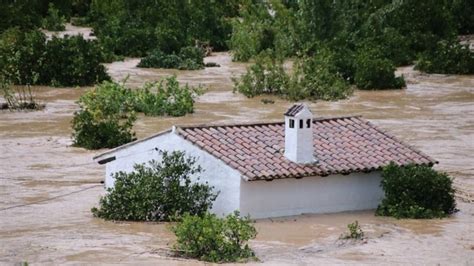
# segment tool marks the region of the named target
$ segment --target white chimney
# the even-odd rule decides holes
[[[284,154],[286,158],[294,162],[303,164],[315,162],[314,155],[313,133],[312,129],[313,125],[312,121],[313,115],[306,104],[294,104],[285,114],[285,152]]]

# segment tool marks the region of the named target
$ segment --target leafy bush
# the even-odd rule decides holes
[[[202,168],[196,164],[196,158],[186,156],[184,152],[176,151],[170,153],[161,151],[162,158],[161,162],[151,161],[147,164],[138,164],[134,166],[134,171],[130,173],[120,172],[114,174],[115,182],[114,187],[109,189],[107,194],[100,199],[99,208],[92,208],[94,216],[110,220],[156,221],[168,221],[174,217],[178,217],[186,213],[193,215],[204,215],[208,209],[212,207],[212,203],[218,195],[212,192],[213,188],[206,184],[192,182],[190,177],[198,175],[202,172]]]
[[[290,99],[295,100],[303,99],[322,100],[335,100],[347,98],[352,93],[352,89],[339,73],[333,62],[332,54],[321,51],[321,53],[312,57],[307,57],[302,59],[296,63],[295,70],[288,88],[287,94]]]
[[[83,147],[89,149],[111,148],[116,147],[134,140],[135,133],[131,132],[132,127],[136,117],[133,111],[133,104],[130,90],[119,84],[110,82],[104,82],[81,96],[78,102],[80,110],[75,112],[73,120],[73,141],[75,146]]]
[[[459,44],[457,40],[451,41],[439,41],[435,49],[429,50],[421,54],[415,67],[415,68],[428,73],[457,74],[474,74],[474,52],[470,51],[469,47]]]
[[[393,216],[397,218],[427,218],[444,217],[453,213],[456,205],[454,195],[455,192],[452,186],[452,180],[447,174],[438,172],[431,168],[426,166],[409,165],[403,168],[392,163],[383,169],[381,185],[385,193],[385,197],[377,208],[376,215]]]
[[[149,55],[142,59],[137,66],[145,68],[171,68],[183,70],[195,70],[204,68],[204,51],[200,48],[194,47],[188,46],[190,47],[183,47],[178,55],[174,54],[166,54],[160,50],[156,50],[152,51]]]
[[[374,49],[365,47],[365,48],[359,50],[356,61],[356,70],[354,80],[357,87],[361,89],[398,89],[406,86],[406,84],[403,77],[395,77],[395,65],[389,60],[384,58]]]
[[[249,97],[265,94],[275,94],[293,100],[308,99],[315,100],[319,99],[326,100],[334,100],[346,98],[352,91],[347,82],[337,73],[336,68],[332,63],[331,57],[321,54],[320,56],[303,58],[294,64],[294,70],[291,75],[287,74],[284,69],[281,61],[271,56],[270,57],[261,55],[256,60],[255,64],[249,67],[246,73],[239,79],[234,79],[234,92],[237,91]]]
[[[193,88],[186,85],[181,87],[175,75],[157,82],[151,83],[146,83],[142,89],[138,90],[134,93],[134,109],[138,112],[142,112],[146,115],[157,116],[163,115],[182,116],[188,113],[192,113],[194,110],[194,98],[201,93],[200,88]]]
[[[248,97],[254,97],[263,94],[272,94],[283,95],[286,89],[289,85],[289,76],[285,73],[282,62],[271,57],[261,56],[256,59],[256,63],[247,68],[247,72],[239,79],[233,79],[234,83],[234,92],[238,91]]]
[[[43,19],[42,23],[42,27],[45,29],[52,31],[61,31],[65,30],[65,26],[64,24],[66,21],[64,17],[59,14],[59,10],[55,8],[53,3],[49,3],[48,12],[48,16]]]
[[[67,36],[63,38],[53,37],[50,41],[46,41],[45,35],[39,31],[24,31],[14,28],[3,33],[0,38],[0,70],[5,77],[17,84],[31,84],[61,86],[84,86],[111,79],[106,72],[104,65],[99,64],[102,58],[102,52],[95,41],[83,40],[82,36]]]
[[[346,239],[361,239],[364,237],[364,233],[361,228],[357,220],[355,222],[348,224],[347,227],[349,231],[348,233],[342,235],[341,238]]]
[[[175,247],[177,251],[185,256],[211,262],[234,262],[246,260],[255,257],[254,253],[246,243],[249,240],[255,238],[257,233],[249,217],[240,217],[239,211],[224,218],[219,218],[212,214],[206,213],[202,216],[195,216],[187,214],[183,216],[181,221],[176,225],[172,227],[172,231],[176,234],[177,240]]]

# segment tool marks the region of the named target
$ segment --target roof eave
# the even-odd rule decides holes
[[[142,139],[137,140],[133,141],[112,149],[100,154],[93,157],[93,160],[100,164],[105,164],[114,160],[108,160],[113,157],[115,157],[113,155],[118,151],[122,150],[135,145],[165,134],[168,133],[172,132],[172,128],[165,130]]]

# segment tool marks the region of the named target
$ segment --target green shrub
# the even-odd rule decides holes
[[[166,54],[160,50],[155,50],[150,53],[139,62],[138,67],[149,68],[171,68],[183,70],[195,70],[204,68],[204,51],[200,48],[194,47],[188,46],[190,47],[183,47],[178,55],[174,54]]]
[[[337,68],[333,62],[333,56],[328,52],[321,51],[318,55],[311,57],[306,57],[297,62],[296,63],[294,72],[290,84],[286,93],[289,99],[294,100],[306,99],[317,100],[337,100],[346,98],[352,94],[352,89],[347,82],[337,70]]]
[[[172,231],[176,234],[177,240],[175,247],[179,254],[189,257],[211,262],[237,262],[255,258],[254,252],[250,248],[246,242],[251,239],[255,238],[257,233],[249,217],[240,217],[239,212],[233,213],[224,218],[219,218],[212,214],[206,213],[201,217],[187,214],[183,216],[182,220],[172,227]]]
[[[212,203],[218,195],[212,192],[213,188],[206,184],[191,182],[191,175],[199,180],[198,175],[202,172],[202,168],[196,164],[196,158],[186,156],[184,152],[176,151],[170,153],[161,151],[162,158],[161,162],[151,161],[147,164],[138,164],[134,166],[134,171],[130,173],[120,172],[114,174],[115,183],[113,188],[108,189],[108,193],[100,199],[99,208],[92,208],[94,216],[109,220],[157,221],[168,221],[174,217],[179,217],[186,213],[193,215],[204,215],[208,209],[212,207]]]
[[[254,97],[263,94],[271,94],[282,95],[287,87],[289,86],[289,76],[285,73],[282,62],[270,57],[261,55],[257,58],[255,64],[254,64],[247,68],[247,72],[238,79],[233,79],[234,83],[234,92],[239,92],[248,97]]]
[[[96,42],[83,39],[83,36],[66,36],[63,38],[53,37],[47,42],[45,35],[39,31],[22,31],[18,29],[12,29],[3,33],[0,38],[0,70],[5,77],[17,84],[29,84],[61,86],[84,86],[89,85],[110,79],[104,66],[100,64],[102,57],[102,52]]]
[[[456,40],[450,41],[442,41],[438,42],[436,48],[425,52],[420,55],[415,68],[428,73],[457,74],[474,74],[474,52],[470,51],[469,47],[462,45]]]
[[[65,25],[63,24],[67,21],[64,17],[59,14],[59,10],[55,8],[53,3],[49,3],[48,9],[48,13],[47,17],[44,18],[42,22],[42,27],[45,29],[52,31],[61,31],[65,30]]]
[[[381,185],[386,195],[377,209],[376,214],[386,216],[393,216],[397,218],[426,218],[445,217],[455,212],[456,205],[454,195],[455,192],[452,186],[452,180],[447,174],[438,172],[430,167],[411,165],[405,167],[400,167],[393,163],[383,168]]]
[[[342,239],[353,239],[358,240],[363,238],[364,237],[364,233],[361,228],[357,220],[356,221],[347,225],[348,230],[349,232],[341,236]]]
[[[194,98],[201,93],[201,89],[189,87],[187,84],[181,87],[175,76],[171,76],[158,82],[146,83],[142,89],[137,90],[134,94],[134,109],[138,112],[142,112],[146,115],[155,116],[167,115],[174,116],[182,116],[188,113],[192,113],[194,110]]]
[[[75,113],[72,123],[73,131],[73,141],[75,146],[83,147],[89,149],[112,148],[116,147],[134,140],[135,133],[131,131],[133,123],[136,119],[133,109],[132,95],[130,90],[119,84],[110,82],[104,82],[81,96],[78,102],[80,110]]]
[[[356,86],[360,89],[398,89],[407,86],[403,77],[395,77],[395,71],[396,69],[392,61],[383,58],[376,49],[367,47],[359,49],[356,61],[356,70],[354,78]]]
[[[337,69],[332,63],[331,57],[322,54],[315,57],[308,57],[298,60],[294,65],[294,70],[290,75],[285,72],[282,61],[278,60],[271,56],[262,55],[257,58],[255,64],[247,68],[247,72],[239,79],[234,79],[234,92],[239,92],[249,97],[265,94],[275,94],[295,101],[303,99],[318,100],[316,99],[329,100],[334,100],[346,98],[352,91],[349,85],[336,70]]]

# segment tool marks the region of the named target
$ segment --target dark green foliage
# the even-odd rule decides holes
[[[132,94],[130,90],[119,84],[110,82],[104,82],[93,89],[82,95],[78,102],[80,110],[75,113],[72,123],[73,131],[73,141],[75,146],[83,147],[89,149],[113,148],[129,142],[135,139],[135,134],[131,130],[136,117],[133,110]]]
[[[81,36],[66,36],[63,38],[54,37],[46,43],[46,54],[43,61],[43,69],[40,75],[39,84],[50,84],[54,86],[85,86],[94,84],[106,80],[111,80],[106,71],[105,67],[100,63],[102,59],[102,54],[98,45],[94,41],[86,40]]]
[[[474,10],[473,1],[457,0],[452,3],[448,1],[429,0],[425,1],[391,1],[387,0],[367,1],[362,0],[348,1],[318,0],[286,1],[273,0],[264,2],[260,1],[244,1],[240,13],[240,18],[235,20],[230,45],[233,50],[233,60],[246,61],[270,50],[281,58],[295,55],[303,62],[310,62],[305,59],[319,55],[321,49],[328,50],[333,60],[331,64],[335,67],[324,66],[323,74],[329,73],[333,76],[341,76],[347,81],[356,85],[362,89],[375,89],[400,88],[404,86],[403,78],[396,78],[393,73],[396,66],[412,64],[420,52],[426,54],[434,51],[436,43],[441,40],[449,40],[456,36],[458,30],[469,33],[474,16],[463,10]],[[452,57],[442,59],[449,62],[458,60],[457,53],[447,53]],[[291,85],[292,95],[298,95],[300,90]],[[443,68],[441,61],[433,60],[433,64],[439,65]],[[459,73],[466,72],[466,69],[454,68]],[[327,74],[323,79],[328,84]]]
[[[257,233],[249,217],[240,217],[239,211],[224,218],[219,218],[212,214],[206,213],[200,217],[187,214],[183,216],[181,221],[171,228],[177,238],[177,242],[174,246],[178,253],[186,257],[199,259],[204,261],[215,262],[234,262],[247,261],[250,259],[255,259],[254,253],[246,243],[251,239],[255,238]]]
[[[63,38],[52,37],[52,40],[46,41],[45,35],[39,31],[22,31],[16,28],[13,28],[3,33],[0,38],[0,70],[5,77],[17,84],[32,84],[62,86],[82,86],[89,85],[111,79],[106,72],[104,65],[99,64],[102,58],[102,53],[96,42],[83,39],[82,36],[67,36]]]
[[[293,10],[284,5],[279,1],[272,1],[268,2],[260,1],[243,1],[240,11],[240,17],[233,20],[232,25],[232,33],[229,45],[232,50],[233,61],[247,61],[268,49],[273,50],[280,56],[289,56],[295,53],[298,42],[296,38],[296,14]]]
[[[189,46],[181,48],[181,49],[178,55],[173,53],[167,54],[159,50],[155,50],[150,53],[144,58],[139,62],[138,67],[149,68],[171,68],[183,70],[195,70],[204,68],[204,51],[200,48]]]
[[[184,152],[176,151],[169,153],[165,151],[159,153],[162,157],[161,162],[151,161],[147,164],[139,164],[134,166],[134,171],[130,173],[120,172],[114,174],[115,182],[114,187],[108,190],[108,194],[100,199],[99,208],[92,208],[94,216],[109,220],[154,221],[168,221],[175,217],[179,217],[185,214],[198,215],[204,215],[211,206],[217,195],[212,192],[213,188],[208,185],[191,181],[191,176],[199,179],[198,175],[202,172],[202,168],[196,164],[196,158],[186,156]]]
[[[375,48],[365,47],[360,49],[356,59],[356,71],[354,76],[354,80],[357,87],[361,89],[398,89],[403,87],[406,85],[403,77],[395,77],[394,70],[395,72],[395,67],[392,61],[383,58]]]
[[[30,30],[36,28],[40,26],[42,21],[42,15],[39,11],[41,8],[41,1],[35,0],[9,1],[0,1],[0,33],[8,29],[13,27],[17,27],[23,30]]]
[[[474,34],[474,2],[470,0],[453,0],[451,5],[452,9],[452,17],[454,18],[456,26],[460,34]]]
[[[65,26],[64,24],[66,21],[64,17],[59,14],[59,10],[55,8],[53,3],[50,3],[48,9],[48,15],[43,19],[42,23],[42,27],[45,29],[52,31],[61,31],[65,30]]]
[[[167,54],[176,53],[183,47],[195,45],[196,41],[208,43],[217,50],[225,49],[227,40],[231,30],[229,18],[236,15],[238,8],[238,0],[223,1],[205,0],[180,0],[176,1],[154,0],[93,0],[91,6],[90,17],[96,34],[105,47],[115,54],[127,56],[144,56],[153,49],[157,49]]]
[[[429,50],[421,54],[415,68],[428,73],[455,74],[474,74],[474,52],[470,51],[468,46],[461,45],[456,39],[452,41],[439,41],[435,49]]]
[[[192,113],[194,110],[194,98],[201,93],[201,89],[189,87],[187,84],[181,87],[175,76],[172,76],[162,81],[151,83],[146,83],[143,88],[134,92],[134,109],[138,112],[142,112],[146,115],[155,116],[167,115],[174,116],[182,116],[188,113]]]
[[[46,52],[46,45],[45,47],[46,38],[44,34],[39,31],[23,31],[18,28],[11,28],[0,35],[0,70],[5,79],[16,84],[36,84],[40,78],[41,74],[44,70],[43,66]]]
[[[400,167],[393,163],[383,169],[381,185],[385,193],[385,197],[380,205],[378,206],[376,214],[386,216],[393,216],[397,218],[413,218],[417,219],[424,218],[439,218],[447,216],[455,212],[456,205],[454,196],[455,192],[452,186],[452,180],[447,174],[438,172],[430,167],[412,165],[404,167]]]

